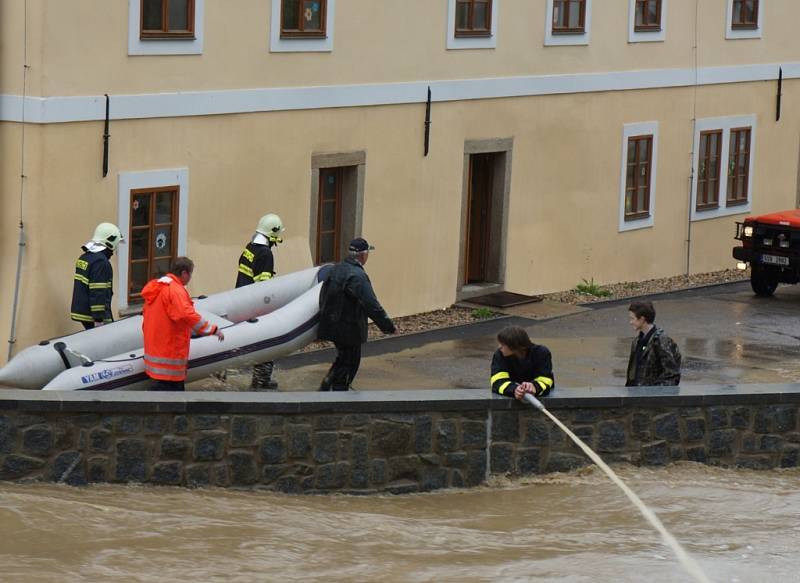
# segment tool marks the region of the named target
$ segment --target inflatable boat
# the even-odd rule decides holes
[[[0,371],[0,385],[17,388],[40,389],[49,383],[63,371],[111,358],[115,355],[135,353],[143,348],[142,316],[138,315],[120,320],[94,329],[81,331],[65,336],[43,341],[35,346],[28,347],[12,358]],[[306,292],[312,289],[323,280],[329,266],[322,266],[303,270],[239,288],[200,298],[195,301],[196,310],[204,317],[222,328],[262,317],[282,308]]]
[[[322,284],[318,284],[284,307],[267,315],[237,323],[223,324],[225,340],[219,341],[215,335],[191,339],[186,382],[198,380],[227,367],[240,367],[277,359],[305,346],[316,338],[319,315],[319,294]],[[152,382],[145,374],[142,348],[134,351],[87,363],[65,370],[44,386],[44,390],[146,390]]]

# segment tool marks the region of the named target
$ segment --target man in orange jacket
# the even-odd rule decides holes
[[[185,257],[178,257],[174,261],[168,274],[160,278],[152,280],[146,284],[142,291],[142,296],[145,301],[143,312],[144,356],[146,374],[155,381],[150,390],[169,391],[183,391],[187,368],[191,335],[193,331],[202,336],[215,334],[221,342],[225,337],[220,329],[203,318],[195,311],[191,298],[185,287],[191,279],[194,267],[192,260]]]

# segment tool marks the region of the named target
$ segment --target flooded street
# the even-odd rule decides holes
[[[196,490],[108,485],[74,488],[49,484],[0,484],[0,558],[4,581],[338,581],[478,582],[483,581],[637,582],[666,583],[690,580],[669,549],[618,489],[597,469],[516,480],[496,479],[485,487],[400,496],[290,496],[267,492],[214,489]],[[786,583],[800,581],[800,470],[751,471],[715,468],[683,462],[657,469],[614,467],[714,582]],[[756,300],[744,285],[735,285],[708,292],[692,292],[657,300],[658,321],[678,342],[684,355],[683,384],[790,382],[800,380],[800,340],[797,335],[800,289],[783,287],[773,300]],[[477,387],[486,390],[489,359],[495,346],[494,331],[458,334],[408,345],[393,339],[369,344],[356,385],[361,390]],[[534,340],[551,347],[559,386],[621,386],[632,334],[628,328],[626,305],[613,305],[527,325]],[[276,375],[283,391],[313,390],[328,367],[327,355],[308,354],[279,363]],[[247,390],[249,372],[236,372],[228,378],[226,389]],[[222,388],[218,381],[210,380],[192,388]]]
[[[0,484],[0,555],[4,581],[283,581],[567,581],[675,582],[688,580],[670,551],[622,494],[599,470],[591,470],[516,481],[500,480],[479,489],[404,496],[351,497],[347,496],[292,497],[274,493],[117,486],[94,486],[80,489],[50,485]],[[800,531],[800,471],[757,472],[721,469],[683,463],[663,469],[615,468],[715,582],[793,582],[798,580]]]
[[[655,298],[656,321],[678,344],[683,356],[682,384],[783,383],[800,381],[800,286],[781,286],[773,298],[759,298],[753,295],[748,282],[676,293]],[[465,388],[488,389],[488,373],[491,356],[496,347],[495,333],[509,322],[497,320],[482,324],[409,337],[390,338],[368,343],[354,386],[360,390]],[[595,306],[551,319],[546,305],[531,304],[527,315],[533,317],[540,308],[547,319],[522,321],[534,342],[543,344],[551,350],[557,387],[623,386],[633,333],[628,322],[627,301]],[[278,362],[275,377],[284,391],[316,390],[335,356],[331,351],[298,354]],[[194,390],[248,390],[250,379],[249,371],[244,374],[229,374],[226,385],[210,379],[193,383]]]

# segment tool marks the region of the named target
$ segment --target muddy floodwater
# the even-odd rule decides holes
[[[258,491],[198,490],[105,485],[81,488],[34,484],[0,484],[0,560],[2,581],[365,581],[447,581],[676,582],[689,580],[665,546],[617,488],[599,470],[587,469],[580,472],[514,481],[501,479],[478,489],[403,496],[289,496]],[[616,466],[618,473],[658,515],[714,582],[797,582],[800,578],[800,470],[751,472],[680,463],[661,470]]]

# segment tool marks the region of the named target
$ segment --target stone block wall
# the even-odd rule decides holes
[[[472,390],[357,393],[198,393],[67,393],[24,391],[0,391],[0,480],[65,482],[76,486],[95,482],[125,483],[132,482],[174,486],[262,488],[290,493],[403,493],[479,485],[493,474],[523,475],[573,470],[591,462],[544,414],[515,401]],[[800,386],[777,386],[641,389],[563,390],[545,402],[550,410],[607,461],[655,466],[685,460],[722,466],[761,469],[796,467],[800,462]]]
[[[235,414],[126,414],[122,415],[45,413],[34,415],[10,411],[0,415],[0,480],[44,480],[79,485],[95,482],[134,482],[176,486],[261,487],[290,493],[339,492],[368,493],[382,491],[400,493],[479,485],[487,475],[487,415],[482,411],[457,413],[369,414],[257,415]]]
[[[696,407],[637,407],[557,410],[553,413],[607,462],[624,462],[640,465],[657,466],[683,460],[720,466],[759,469],[795,467],[800,463],[800,414],[796,404]],[[568,471],[592,463],[561,430],[537,411],[522,409],[492,412],[491,473],[529,474]]]

